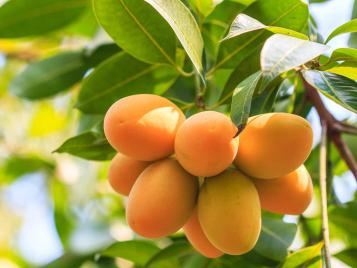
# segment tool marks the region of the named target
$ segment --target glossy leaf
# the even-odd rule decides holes
[[[34,100],[45,98],[52,96],[69,89],[69,88],[82,79],[87,68],[83,54],[79,52],[67,52],[36,62],[29,64],[24,71],[19,74],[12,82],[10,86],[10,91],[17,96],[25,99]]]
[[[325,51],[326,51],[327,47],[318,43],[308,41],[284,35],[279,34],[275,34],[266,41],[261,52],[261,67],[263,75],[266,80],[270,81],[282,73],[299,66],[302,65],[320,55]]]
[[[265,25],[257,20],[245,14],[239,14],[235,19],[232,24],[228,34],[223,40],[234,38],[245,33],[263,29],[267,30],[273,33],[282,34],[295,37],[298,38],[308,40],[308,38],[306,35],[287,28],[280,27],[274,26],[269,26]]]
[[[0,6],[0,38],[16,38],[44,34],[61,28],[71,23],[80,17],[80,16],[86,9],[89,3],[89,0],[65,0],[61,1],[49,0],[15,0],[13,1],[7,1],[4,5]]]
[[[156,64],[151,65],[138,60],[134,58],[125,52],[121,52],[105,61],[100,65],[85,79],[80,92],[76,107],[86,113],[104,113],[114,102],[123,97],[134,94],[142,93],[163,94],[176,79],[178,75],[174,68],[166,65]]]
[[[339,48],[335,50],[334,50],[329,60],[330,62],[333,61],[356,61],[357,63],[357,49],[353,48]]]
[[[284,1],[274,0],[267,0],[263,1],[258,1],[249,6],[244,12],[247,15],[254,18],[262,23],[266,25],[287,28],[299,32],[303,30],[308,20],[308,9],[306,3],[300,0],[288,0]],[[215,69],[222,68],[233,68],[237,65],[254,50],[261,47],[266,39],[270,34],[266,31],[261,29],[253,32],[248,32],[235,38],[225,40],[221,43],[218,57],[216,65],[211,71],[212,73]]]
[[[117,242],[112,245],[103,251],[102,250],[101,255],[113,257],[119,257],[129,261],[131,261],[138,265],[143,266],[157,253],[161,250],[158,247],[150,241],[146,240],[130,240],[132,241]]]
[[[357,86],[357,82],[353,80],[332,73],[313,70],[305,71],[304,70],[303,74],[308,83],[317,89],[323,94],[327,97],[331,99],[342,106],[356,113],[357,111],[357,92],[356,90]]]
[[[148,3],[154,7],[169,24],[175,33],[181,44],[184,49],[198,72],[202,72],[202,65],[201,61],[203,50],[203,40],[201,35],[200,30],[193,16],[190,12],[188,8],[179,0],[144,0]]]
[[[301,249],[289,255],[281,267],[282,268],[294,268],[303,266],[304,267],[310,267],[307,265],[311,265],[317,262],[318,263],[322,264],[321,255],[321,251],[323,244],[322,242],[312,246]]]
[[[256,251],[263,256],[278,261],[283,261],[288,254],[288,249],[294,239],[296,234],[297,228],[296,224],[286,223],[279,219],[273,219],[268,217],[264,217],[262,224],[262,230],[258,241],[254,249]]]
[[[339,64],[325,70],[327,72],[335,73],[336,74],[349,78],[353,80],[357,80],[357,62],[344,62],[340,64]]]
[[[332,39],[337,36],[341,34],[348,33],[350,33],[357,32],[357,19],[354,19],[340,26],[333,31],[328,37],[325,42],[326,43],[327,43]]]
[[[93,0],[93,5],[96,16],[99,22],[106,31],[121,48],[135,57],[143,61],[151,63],[165,63],[175,65],[175,61],[176,39],[174,33],[166,22],[156,10],[142,0]]]
[[[245,125],[249,117],[250,113],[251,103],[254,92],[257,86],[258,82],[261,77],[261,72],[257,72],[247,78],[239,84],[236,88],[233,93],[231,107],[231,116],[232,120],[237,126],[241,127]]]
[[[115,151],[110,145],[107,141],[105,137],[99,133],[91,131],[92,132],[87,132],[71,138],[66,141],[57,149],[53,152],[62,153],[66,153],[82,158],[89,160],[94,160],[101,161],[110,160],[115,156]]]
[[[188,242],[182,241],[177,241],[179,242],[175,242],[167,247],[156,254],[146,263],[145,267],[148,268],[152,268],[157,267],[157,264],[163,261],[165,261],[169,259],[176,259],[178,258],[194,252],[193,248],[192,248]]]

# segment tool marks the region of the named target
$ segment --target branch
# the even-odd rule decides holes
[[[331,255],[330,251],[329,230],[328,224],[327,193],[327,148],[327,129],[328,127],[327,122],[322,119],[321,121],[322,127],[321,139],[320,150],[320,189],[321,195],[322,217],[322,232],[324,244],[323,250],[323,254],[325,262],[326,268],[331,268]]]
[[[341,157],[345,161],[357,181],[357,164],[350,150],[346,144],[341,137],[341,133],[357,134],[357,128],[353,126],[348,125],[339,121],[328,111],[316,89],[307,82],[301,74],[301,77],[308,97],[316,109],[319,115],[321,123],[323,120],[326,124],[327,129],[327,133],[330,138],[337,148]]]

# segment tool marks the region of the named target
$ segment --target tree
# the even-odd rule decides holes
[[[0,48],[6,59],[6,65],[0,72],[0,93],[6,102],[15,102],[15,108],[35,110],[29,131],[31,139],[25,138],[24,143],[36,140],[41,145],[42,136],[59,131],[62,144],[56,149],[52,143],[50,151],[65,153],[87,160],[101,162],[94,164],[99,177],[106,177],[107,168],[105,162],[113,158],[115,152],[105,138],[102,126],[105,113],[117,99],[139,93],[147,93],[161,95],[171,100],[188,115],[207,110],[218,111],[229,114],[241,133],[244,129],[250,116],[270,112],[289,112],[305,117],[315,108],[322,126],[321,138],[305,164],[315,183],[316,194],[321,200],[321,214],[296,216],[295,223],[288,223],[283,216],[264,212],[262,231],[257,244],[251,252],[240,256],[225,255],[216,259],[208,259],[195,252],[181,233],[160,241],[133,239],[122,242],[107,241],[82,255],[71,246],[71,237],[81,225],[79,211],[89,207],[82,202],[90,202],[99,207],[87,219],[107,231],[117,219],[124,220],[123,200],[108,190],[103,191],[95,186],[103,181],[97,179],[90,195],[81,201],[71,196],[73,189],[58,173],[60,161],[58,154],[49,155],[49,148],[44,147],[35,153],[29,147],[7,141],[4,147],[7,157],[0,161],[3,186],[26,174],[40,173],[46,176],[57,231],[64,248],[64,255],[45,267],[78,267],[89,261],[98,267],[115,267],[115,257],[130,261],[140,267],[331,267],[331,254],[352,267],[356,267],[357,233],[357,199],[347,203],[340,203],[333,183],[334,177],[350,171],[357,181],[356,146],[357,122],[338,121],[334,112],[325,107],[327,98],[355,114],[357,110],[357,53],[354,33],[350,39],[350,47],[332,50],[327,44],[337,35],[357,32],[357,19],[353,19],[332,31],[326,40],[322,39],[308,5],[302,0],[227,0],[220,1],[176,0],[11,0],[0,6]],[[329,239],[343,240],[343,251],[330,253]],[[303,246],[293,252],[288,251],[299,228]],[[7,89],[19,99],[14,100],[8,93]],[[18,259],[19,265],[28,265],[22,260]]]

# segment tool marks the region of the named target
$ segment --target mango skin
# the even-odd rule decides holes
[[[212,245],[207,238],[204,233],[198,219],[198,215],[197,206],[190,218],[184,226],[183,228],[186,236],[189,241],[191,244],[195,249],[197,251],[204,256],[208,257],[209,258],[217,258],[223,255],[224,253],[219,250]]]
[[[228,117],[221,113],[212,111],[207,111],[195,114],[186,120],[178,130],[175,142],[175,148],[176,158],[185,169],[190,173],[196,176],[204,176],[202,177],[214,176],[220,173],[231,165],[236,155],[238,148],[238,140],[233,137],[237,134],[237,129]]]
[[[262,208],[266,210],[274,213],[298,215],[304,212],[311,202],[313,195],[313,186],[311,178],[307,170],[303,164],[296,170],[288,174],[275,179],[268,180],[254,179],[253,181],[258,191]]]
[[[296,115],[285,113],[269,113],[252,117],[248,122],[247,126],[239,136],[240,140],[240,146],[235,161],[235,165],[242,171],[248,175],[257,178],[268,179],[280,177],[293,171],[303,164],[311,152],[313,137],[312,129],[308,121],[301,117]]]
[[[196,201],[199,187],[197,178],[187,173],[179,164],[175,159],[168,158],[163,160],[158,161],[146,168],[136,181],[129,195],[126,212],[127,221],[132,230],[144,237],[151,238],[163,237],[176,232],[184,225],[192,214]]]
[[[109,182],[112,188],[118,193],[126,196],[129,195],[130,191],[136,180],[146,167],[147,167],[152,163],[141,161],[135,160],[120,153],[117,153],[115,157],[112,160],[110,164],[108,175]]]
[[[167,157],[173,153],[175,136],[178,129],[185,119],[185,117],[181,110],[174,104],[165,98],[156,95],[146,94],[139,94],[123,98],[113,104],[107,112],[104,121],[104,129],[105,135],[111,145],[118,151],[134,159],[144,161],[152,161]]]
[[[240,255],[250,251],[255,245],[258,239],[261,228],[261,210],[259,198],[257,191],[252,181],[245,175],[237,170],[229,169],[214,177],[206,179],[200,191],[198,205],[198,218],[204,232],[209,241],[218,249],[225,253],[233,255]]]

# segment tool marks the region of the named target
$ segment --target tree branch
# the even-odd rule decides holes
[[[322,123],[323,120],[326,124],[327,130],[327,134],[330,138],[337,148],[343,160],[344,160],[354,176],[357,181],[357,164],[350,150],[344,141],[342,140],[341,133],[357,134],[357,128],[353,126],[348,125],[339,121],[328,111],[316,89],[307,82],[301,74],[301,76],[304,86],[306,90],[307,96],[312,103],[316,109]]]

